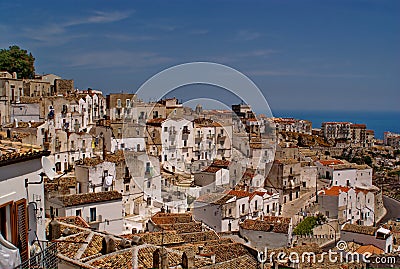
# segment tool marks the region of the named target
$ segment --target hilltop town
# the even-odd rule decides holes
[[[74,81],[52,74],[37,75],[29,79],[19,79],[16,74],[0,71],[0,228],[3,238],[17,247],[23,264],[42,266],[46,262],[61,268],[317,268],[320,264],[295,264],[289,259],[260,261],[259,253],[268,250],[302,253],[311,251],[319,255],[328,247],[334,248],[339,240],[347,243],[347,247],[359,255],[369,251],[376,257],[396,257],[391,263],[399,268],[400,236],[400,134],[385,132],[383,140],[376,139],[374,132],[359,122],[327,122],[315,127],[308,119],[280,118],[255,113],[250,104],[231,104],[231,110],[205,110],[200,103],[194,108],[184,106],[176,97],[147,102],[134,93],[126,92],[103,94],[101,90],[75,88]],[[365,261],[322,264],[324,268],[365,268]],[[54,166],[54,177],[49,177],[48,167],[43,167],[44,159]]]

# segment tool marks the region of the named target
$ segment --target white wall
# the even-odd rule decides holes
[[[116,234],[122,234],[123,230],[122,205],[122,200],[113,200],[105,202],[97,203],[93,203],[89,204],[70,207],[65,208],[65,216],[76,216],[76,210],[80,209],[82,213],[82,218],[90,223],[90,208],[96,208],[96,214],[99,221],[99,216],[101,216],[101,220],[99,223],[98,231],[105,231],[109,233]],[[109,219],[109,222],[105,221]]]
[[[356,172],[358,170],[354,169],[344,169],[342,170],[335,170],[333,171],[332,184],[334,186],[355,186]],[[346,183],[349,182],[349,185]]]
[[[21,162],[9,165],[0,166],[0,205],[4,204],[10,201],[14,201],[15,202],[21,199],[27,199],[27,205],[31,202],[35,203],[38,209],[37,214],[37,233],[39,240],[45,240],[45,218],[44,195],[44,184],[29,184],[27,190],[25,187],[25,179],[29,179],[29,182],[40,182],[41,180],[39,174],[43,171],[41,165],[41,160],[39,157],[38,159]]]

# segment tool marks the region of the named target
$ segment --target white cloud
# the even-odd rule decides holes
[[[172,59],[168,57],[162,56],[156,53],[150,52],[135,52],[120,50],[114,51],[100,51],[79,53],[75,53],[71,55],[68,59],[67,65],[71,67],[90,68],[90,69],[103,68],[113,68],[117,67],[136,68],[144,68],[149,66],[153,66],[170,62],[172,62]]]
[[[246,72],[247,75],[254,76],[288,76],[307,77],[311,77],[332,78],[361,78],[372,77],[372,76],[360,74],[344,73],[317,73],[305,71],[298,71],[266,70],[252,70],[254,71],[250,71]]]
[[[237,39],[247,41],[249,41],[257,39],[262,36],[262,34],[258,32],[249,30],[240,30],[237,34]]]
[[[204,35],[209,33],[209,30],[205,29],[194,29],[196,30],[192,30],[188,33],[190,34],[195,35]]]
[[[89,16],[68,21],[62,24],[64,27],[80,25],[85,24],[109,23],[119,21],[127,18],[131,15],[133,11],[112,11],[108,12],[98,11],[94,11],[92,15]]]

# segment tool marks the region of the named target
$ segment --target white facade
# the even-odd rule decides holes
[[[162,161],[164,168],[173,172],[177,170],[184,171],[186,170],[185,163],[191,162],[193,155],[192,149],[194,140],[193,133],[193,126],[191,122],[185,119],[173,120],[175,119],[166,119],[162,124],[161,136],[162,150],[161,155]]]
[[[118,150],[124,150],[141,151],[145,151],[146,146],[145,139],[146,138],[139,138],[141,137],[134,138],[128,137],[126,138],[119,138],[121,139],[115,138],[111,138],[111,152],[113,153]]]
[[[111,162],[103,161],[94,166],[84,165],[75,165],[75,174],[78,186],[78,193],[99,192],[105,191],[112,190],[115,182],[116,171],[115,168],[115,163]]]
[[[36,238],[35,231],[39,240],[46,240],[45,233],[45,216],[44,193],[44,186],[43,181],[41,181],[40,173],[43,172],[41,164],[41,154],[33,158],[28,158],[24,161],[23,159],[15,163],[3,163],[0,167],[0,208],[2,215],[5,219],[2,218],[2,223],[5,225],[6,231],[2,231],[3,236],[9,241],[12,241],[11,235],[17,229],[14,220],[17,216],[18,212],[12,212],[14,206],[18,203],[22,202],[26,203],[27,209],[27,215],[29,215],[27,231],[28,235],[28,242],[30,246]],[[25,187],[25,181],[28,180],[29,184]],[[23,236],[22,232],[20,235]]]
[[[79,215],[92,227],[99,231],[104,231],[113,234],[122,234],[123,230],[123,208],[121,199],[117,199],[106,201],[89,203],[70,206],[63,206],[55,199],[51,199],[53,200],[48,201],[46,207],[51,208],[56,212],[58,217],[64,217],[75,216]]]

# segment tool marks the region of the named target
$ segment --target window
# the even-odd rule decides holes
[[[82,214],[81,209],[77,209],[79,210],[76,210],[76,216],[81,216]]]
[[[258,202],[259,201],[255,200],[255,210],[259,209],[258,208]]]
[[[242,214],[244,214],[245,210],[245,206],[246,205],[242,204]]]
[[[149,173],[150,173],[150,169],[151,168],[150,164],[151,166],[150,162],[146,162],[146,171],[144,172]]]
[[[167,161],[167,155],[164,155],[164,161]]]
[[[228,215],[231,215],[232,214],[232,210],[233,209],[229,208],[228,213]]]
[[[126,99],[126,107],[128,107],[128,109],[131,105],[131,100],[130,99]]]
[[[96,221],[96,208],[90,208],[90,220],[91,222]]]
[[[168,132],[168,127],[164,127],[164,132]]]
[[[128,183],[125,187],[125,191],[128,192],[129,191],[129,187]]]
[[[147,188],[150,188],[151,186],[151,181],[149,179],[147,182]]]
[[[267,207],[266,212],[269,213],[270,209],[268,204]]]
[[[121,99],[117,99],[117,106],[120,107],[121,107]]]

